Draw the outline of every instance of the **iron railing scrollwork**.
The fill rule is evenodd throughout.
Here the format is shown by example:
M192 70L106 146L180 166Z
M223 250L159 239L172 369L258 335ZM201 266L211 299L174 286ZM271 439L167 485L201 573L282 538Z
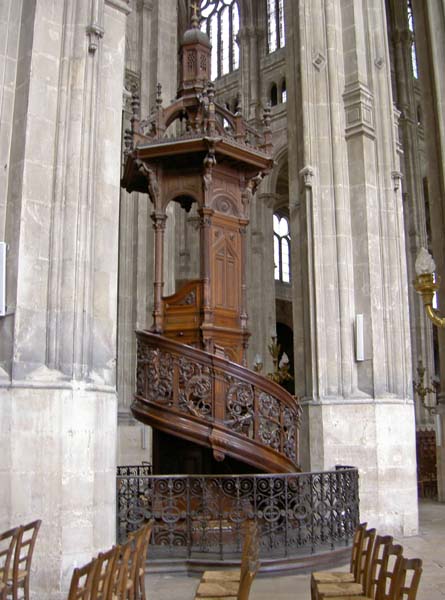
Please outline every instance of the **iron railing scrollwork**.
M218 476L207 475L157 476L127 472L120 466L117 478L117 532L118 542L124 541L129 533L150 519L154 520L150 552L151 559L170 557L184 559L203 557L224 560L240 557L245 522L256 520L260 533L260 554L268 559L287 558L301 554L334 549L350 543L359 518L358 471L354 467L313 473Z

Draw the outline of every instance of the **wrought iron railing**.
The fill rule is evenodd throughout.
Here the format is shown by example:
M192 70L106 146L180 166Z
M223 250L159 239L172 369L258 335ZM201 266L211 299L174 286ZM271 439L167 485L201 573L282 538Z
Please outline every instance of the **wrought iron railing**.
M300 554L333 549L349 544L359 519L358 471L354 468L341 468L334 471L271 475L197 476L149 476L137 474L117 474L117 534L119 543L125 540L129 532L136 529L147 520L154 519L150 553L151 559L170 557L179 559L206 558L225 560L239 557L242 545L243 525L252 519L258 523L260 534L260 553L267 558L287 558Z
M145 331L138 332L137 389L132 411L148 414L150 410L163 409L165 418L163 426L165 430L171 423L175 423L173 434L177 435L180 422L173 421L177 416L188 418L187 435L193 435L193 427L196 423L196 435L202 435L202 426L213 428L215 434L210 436L217 447L218 435L234 434L241 441L252 442L242 450L245 461L253 465L262 448L265 452L260 461L268 471L265 460L275 460L270 470L275 472L279 470L291 472L299 470L298 459L300 408L297 399L289 394L279 385L242 366L220 357ZM209 439L207 433L199 443L206 443ZM156 421L155 426L159 428L161 424Z

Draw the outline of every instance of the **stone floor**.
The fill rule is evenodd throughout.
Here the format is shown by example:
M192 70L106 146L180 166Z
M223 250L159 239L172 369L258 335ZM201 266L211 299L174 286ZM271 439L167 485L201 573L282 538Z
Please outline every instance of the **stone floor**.
M396 540L404 546L404 555L409 558L422 558L424 570L416 600L445 600L445 504L428 501L421 503L419 507L420 521L420 531L419 535L407 538L403 538ZM288 576L257 577L253 584L250 595L250 600L306 600L310 598L309 587L309 574ZM148 599L157 600L193 600L195 591L198 583L198 578L179 575L149 575L147 582Z

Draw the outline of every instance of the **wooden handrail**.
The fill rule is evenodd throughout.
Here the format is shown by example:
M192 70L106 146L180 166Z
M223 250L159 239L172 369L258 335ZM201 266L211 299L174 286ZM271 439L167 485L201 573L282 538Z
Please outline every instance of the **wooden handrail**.
M137 389L132 408L133 413L138 419L166 432L194 441L212 448L215 455L222 459L227 454L268 472L290 472L299 471L298 454L298 436L300 416L300 408L297 400L276 383L240 365L218 356L147 331L138 331Z

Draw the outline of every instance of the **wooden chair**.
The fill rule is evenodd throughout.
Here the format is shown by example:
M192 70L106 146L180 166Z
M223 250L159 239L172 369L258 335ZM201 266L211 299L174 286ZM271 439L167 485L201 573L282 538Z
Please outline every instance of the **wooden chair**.
M418 559L410 559L402 558L396 581L392 590L394 598L398 600L415 600L422 572L422 560Z
M115 546L109 550L99 554L95 561L96 562L91 587L91 598L95 600L107 600L110 596L111 592L110 590L115 572L116 564L120 551L119 547Z
M223 598L226 600L248 600L249 595L252 582L259 568L259 549L257 529L256 525L251 525L246 535L243 547L243 555L241 569L237 571L238 577L238 581L230 578L226 580L220 578L215 580L201 580L196 593L195 600L208 600L218 598ZM225 572L215 572L219 574Z
M249 557L252 551L252 546L258 547L258 527L256 522L251 521L246 525L241 562L240 568L236 569L216 570L210 570L206 571L202 574L201 581L206 583L211 582L227 582L229 581L240 582L243 569L247 568Z
M146 573L145 568L149 543L154 522L152 519L146 525L141 528L142 532L142 544L140 547L138 556L136 558L137 563L136 568L134 586L134 596L135 600L146 600L145 579ZM132 532L129 536L131 540L137 534Z
M356 561L358 578L356 581L349 582L345 581L341 581L326 583L319 583L311 582L311 596L316 599L334 597L339 595L350 596L366 595L370 578L374 544L376 533L376 529L369 529L364 531L362 545Z
M131 578L131 569L133 562L133 558L135 545L131 539L124 544L117 547L117 553L118 553L113 575L109 587L107 600L127 600L133 598L134 586L134 582Z
M371 571L371 578L368 584L368 591L369 595L357 595L353 596L340 593L336 596L330 596L329 600L363 600L399 600L394 596L390 594L394 594L394 583L398 574L402 558L402 554L403 548L399 545L393 545L391 536L377 536L374 548Z
M74 569L71 580L71 582L67 600L91 600L92 594L91 596L93 580L98 563L97 557L84 566Z
M19 600L19 590L23 589L23 600L29 600L29 586L33 553L38 532L41 525L41 520L36 520L28 524L20 527L16 543L12 568L9 572L7 586L7 596L15 600Z
M10 577L11 565L20 529L17 527L0 534L0 600L7 600L8 584L8 578Z
M316 588L317 584L325 583L348 582L359 582L359 559L362 550L364 535L367 523L359 524L354 533L352 546L349 572L341 571L323 571L313 572L311 575L311 599L315 600L316 596Z

